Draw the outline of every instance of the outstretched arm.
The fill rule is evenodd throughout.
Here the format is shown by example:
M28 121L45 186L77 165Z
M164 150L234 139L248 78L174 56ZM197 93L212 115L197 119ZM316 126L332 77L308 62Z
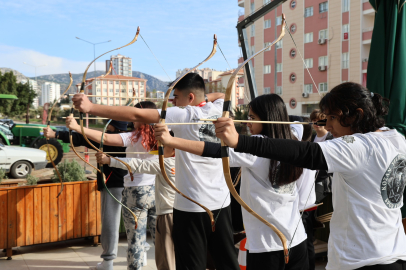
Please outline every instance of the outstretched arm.
M74 107L83 113L89 113L97 116L104 117L120 121L137 122L151 123L155 123L159 122L160 116L156 109L141 109L133 107L125 106L110 106L97 104L93 104L86 95L78 93L74 95L72 99Z
M202 155L204 150L205 142L201 141L193 141L180 138L172 137L169 133L169 131L167 125L163 124L156 124L154 127L155 135L156 139L160 141L165 146L167 146L191 153L197 155Z
M116 146L124 146L124 144L120 135L118 134L109 134L105 133L104 135L104 139L103 141L105 145ZM101 139L102 132L101 131L97 131L92 129L84 128L86 135L89 139L98 143L100 143ZM77 122L73 117L69 116L66 119L66 125L69 129L77 132L81 134L82 132L80 125L79 126Z
M206 94L207 97L209 102L213 102L218 99L223 99L225 98L225 94L224 93L216 92L214 93L210 93Z

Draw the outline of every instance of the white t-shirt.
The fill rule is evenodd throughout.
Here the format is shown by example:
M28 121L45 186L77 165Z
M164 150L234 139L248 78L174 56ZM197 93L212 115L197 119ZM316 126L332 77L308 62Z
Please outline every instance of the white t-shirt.
M313 170L305 169L303 169L303 173L301 177L296 181L297 189L298 187L299 205L299 210L302 211L312 205L316 202L315 183L315 176L317 171Z
M403 204L403 190L406 183L406 143L404 137L394 130L383 132L372 132L365 134L354 134L319 143L327 162L329 173L335 173L332 180L333 204L334 210L330 225L330 235L328 245L328 263L326 269L353 269L362 267L366 265L389 264L399 260L406 260L406 238L403 226L400 208Z
M176 149L176 187L183 193L211 210L219 209L222 207L227 207L230 203L229 191L224 178L222 162L218 159L206 158ZM174 133L176 137L197 141L221 142L215 135L214 126L212 123L197 125L171 125L168 123L193 122L198 118L214 119L221 118L224 100L220 99L213 102L209 102L203 107L192 106L180 107L171 107L167 109L166 120L167 125ZM182 211L195 212L204 212L204 209L176 193L174 205L174 208Z
M319 137L316 135L314 139L314 142L321 142L325 141L326 138L328 134L328 131L324 136L320 137Z
M296 227L298 225L291 247L298 245L307 238L298 208L299 199L295 182L281 186L273 185L269 179L269 172L270 160L245 153L237 153L230 149L230 167L241 167L241 177L240 196L252 209L282 232L286 237L288 246L289 246ZM243 221L247 237L246 247L250 253L261 253L265 252L283 250L282 242L275 232L255 217L242 208Z
M124 187L138 186L153 185L155 182L155 175L151 174L133 173L134 180L132 182L129 172L124 178ZM143 140L140 136L139 140L135 143L130 140L134 132L128 132L126 133L119 133L123 141L123 146L126 147L126 152L148 152L142 145L141 141ZM157 159L159 156L148 154L135 154L130 153L126 154L126 158L136 158L150 160Z

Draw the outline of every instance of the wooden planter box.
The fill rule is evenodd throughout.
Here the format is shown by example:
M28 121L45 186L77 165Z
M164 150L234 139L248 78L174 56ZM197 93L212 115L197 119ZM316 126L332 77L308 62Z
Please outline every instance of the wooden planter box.
M56 198L60 188L60 184L45 184L34 186L8 187L0 188L0 249L6 249L8 259L11 259L13 247L25 246L37 244L62 241L70 239L93 236L97 244L101 231L101 211L100 194L96 188L96 180L88 181L64 183L64 189L59 198Z

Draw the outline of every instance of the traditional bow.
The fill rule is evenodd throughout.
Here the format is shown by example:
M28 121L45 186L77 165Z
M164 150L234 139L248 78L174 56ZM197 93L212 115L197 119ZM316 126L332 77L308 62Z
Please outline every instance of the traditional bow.
M221 151L223 167L224 174L226 182L230 192L239 204L248 212L254 216L274 231L280 239L282 243L284 249L285 263L288 263L289 259L289 255L286 237L275 226L271 224L266 220L254 211L244 202L237 192L233 184L230 171L229 155L228 150L228 146L221 139ZM285 27L286 23L284 14L282 14L282 23L281 32L278 38L270 44L250 57L237 67L230 78L226 89L225 98L222 117L229 117L229 113L231 105L231 92L237 76L239 71L251 60L256 56L260 54L282 39L285 33Z
M130 212L134 219L135 223L135 229L137 229L138 223L138 219L134 212L115 197L109 190L106 184L106 183L103 166L102 164L100 167L100 172L102 176L103 180L103 186L104 188L111 197L124 208L128 211ZM103 152L104 135L106 131L108 126L112 120L111 118L106 124L104 128L101 136L100 147L100 151ZM135 91L133 88L133 99L130 100L126 106L129 106L134 102L135 98Z
M138 27L137 30L136 34L133 40L127 44L118 48L109 51L99 56L92 61L87 67L83 75L81 86L80 93L84 93L85 84L87 72L90 67L97 59L106 54L111 52L128 46L136 42L140 31L140 27ZM99 152L102 152L89 141L84 131L83 118L83 114L84 113L80 112L80 125L83 137L92 148ZM131 170L131 167L125 162L121 160L106 154L106 156L108 156L120 162L126 166L130 175L132 182L133 180L133 174Z
M46 137L47 144L47 148L48 156L50 160L53 167L57 174L61 184L61 188L59 194L58 192L57 198L60 196L63 191L63 181L61 175L54 162L50 152L49 143L49 139L50 138ZM68 86L64 92L62 94L59 99L55 101L49 112L47 124L47 129L50 128L51 119L53 110L58 101L63 97L70 88L73 82L72 76L70 72L69 71L70 81L70 82Z
M211 211L206 207L192 199L184 194L178 189L176 187L169 179L166 173L164 163L164 154L162 142L158 141L158 147L159 161L162 174L165 180L171 188L175 190L179 194L185 198L203 208L208 214L210 218L213 232L215 229L215 223L213 215ZM176 79L169 87L166 93L162 108L160 119L160 123L165 123L166 113L167 106L169 97L172 91L176 85L183 77L197 69L201 65L207 61L216 53L217 39L216 35L214 35L213 47L211 52L209 56L203 61L191 69L187 72Z

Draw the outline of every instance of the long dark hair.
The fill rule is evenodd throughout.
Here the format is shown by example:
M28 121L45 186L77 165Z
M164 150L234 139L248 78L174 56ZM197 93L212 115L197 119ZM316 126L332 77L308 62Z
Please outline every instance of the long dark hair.
M322 98L319 104L321 111L326 114L335 114L339 115L341 111L340 124L344 127L351 127L351 131L355 133L366 133L375 131L384 126L385 122L382 117L388 114L389 99L383 97L379 94L375 93L372 94L368 89L357 83L347 82L338 85L334 88ZM361 108L363 112L356 110Z
M289 121L287 110L284 102L280 96L276 94L266 94L253 99L249 104L249 108L263 121ZM296 167L285 163L280 162L278 167L278 161L272 159L270 162L269 174L269 178L272 184L280 186L288 184L298 179L301 175L303 171L303 168ZM263 124L263 128L261 134L270 138L288 139L297 140L295 136L291 133L290 125L280 124Z
M141 138L141 143L144 148L148 151L156 150L157 149L156 144L157 146L157 142L154 135L154 131L150 125L148 124L142 124L139 128L135 129L132 134L131 141L135 143ZM149 101L142 101L138 103L133 107L140 108L156 109L156 105L153 102Z

